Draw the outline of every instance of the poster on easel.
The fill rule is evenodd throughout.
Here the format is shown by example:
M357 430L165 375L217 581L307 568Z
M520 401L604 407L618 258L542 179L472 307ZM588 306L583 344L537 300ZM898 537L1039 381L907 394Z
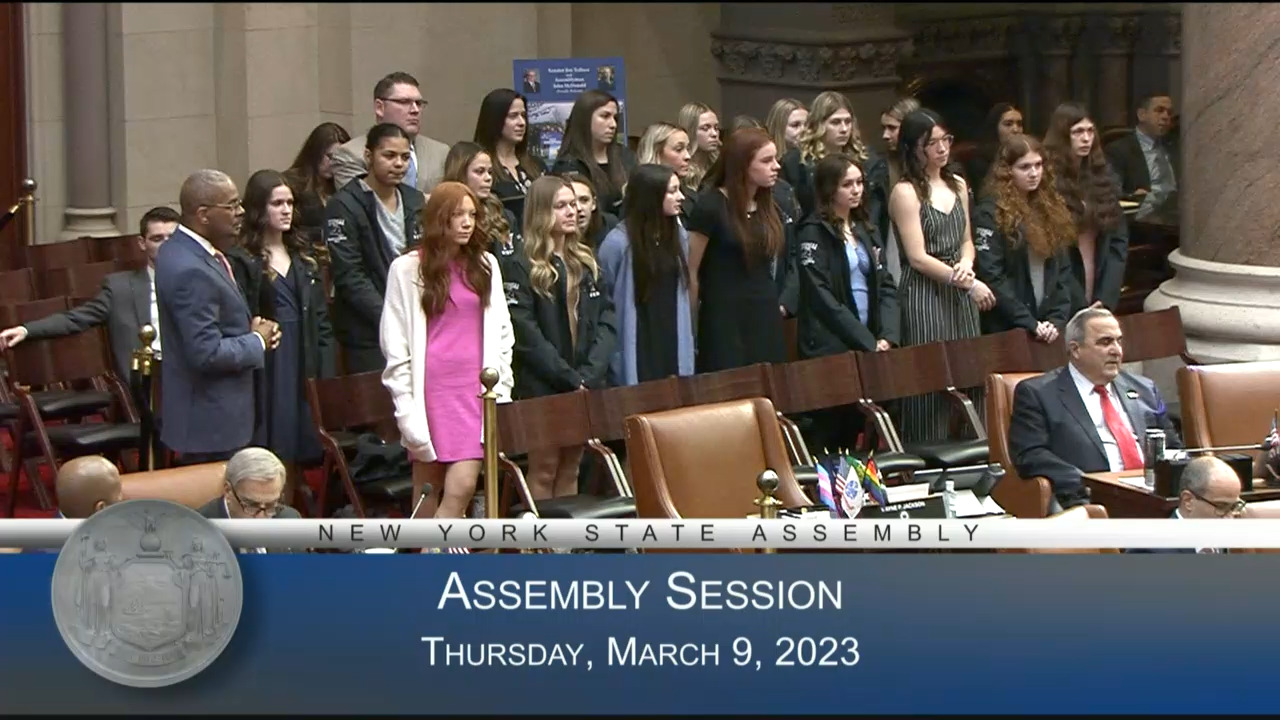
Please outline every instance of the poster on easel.
M619 107L617 142L625 144L628 136L626 129L626 84L623 59L619 57L604 58L518 59L513 61L513 87L526 98L528 127L526 132L529 152L549 167L553 165L564 137L564 131L574 102L581 93L588 90L599 90L608 93L617 99Z

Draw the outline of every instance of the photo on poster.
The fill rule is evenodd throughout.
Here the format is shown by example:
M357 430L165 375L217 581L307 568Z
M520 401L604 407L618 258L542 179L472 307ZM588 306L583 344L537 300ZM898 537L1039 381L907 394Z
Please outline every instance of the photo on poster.
M564 136L564 129L573 105L579 95L588 90L599 90L610 94L617 99L619 107L617 142L626 144L626 85L623 59L619 57L605 58L520 59L513 61L513 87L526 98L528 127L527 134L529 152L550 168L554 163Z

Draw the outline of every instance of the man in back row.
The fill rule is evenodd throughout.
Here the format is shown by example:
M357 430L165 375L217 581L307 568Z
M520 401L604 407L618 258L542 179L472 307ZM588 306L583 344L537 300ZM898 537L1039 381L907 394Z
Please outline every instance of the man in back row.
M381 79L374 88L374 124L391 123L400 127L413 139L409 166L403 182L428 194L443 178L444 162L449 150L448 144L420 134L421 115L426 102L423 98L417 79L405 72L393 72ZM337 148L331 158L331 166L336 190L340 189L357 177L369 171L364 160L366 135L362 134Z
M1008 440L1009 451L1018 474L1023 478L1045 477L1051 482L1054 496L1049 512L1089 503L1089 492L1082 475L1092 472L1138 471L1145 467L1143 442L1148 428L1163 429L1168 448L1182 448L1181 439L1169 418L1165 404L1152 380L1122 370L1123 357L1122 334L1116 317L1106 308L1092 307L1081 310L1068 322L1064 334L1070 362L1064 367L1019 383L1015 391Z
M160 247L175 231L180 221L179 213L168 207L161 206L150 209L141 219L137 244L146 257L146 268L112 273L104 278L101 289L95 297L73 309L53 314L27 324L0 330L0 342L6 347L13 347L27 339L36 340L70 336L105 324L117 375L127 384L130 376L132 355L139 344L139 330L148 323L158 331L152 347L159 355L161 348L154 277L155 259Z

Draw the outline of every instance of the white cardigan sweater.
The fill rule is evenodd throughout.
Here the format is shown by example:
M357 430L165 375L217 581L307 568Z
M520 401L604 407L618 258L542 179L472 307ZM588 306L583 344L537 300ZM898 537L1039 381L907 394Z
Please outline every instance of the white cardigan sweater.
M415 461L430 462L436 458L425 411L425 353L427 338L427 318L421 304L422 285L419 276L419 259L416 250L395 259L390 266L380 326L380 344L387 363L381 379L394 401L396 419L401 435L401 443ZM512 361L514 333L506 301L502 277L497 260L492 254L485 253L492 272L490 296L483 316L482 367L499 369L499 381L495 389L501 402L510 402L513 385Z

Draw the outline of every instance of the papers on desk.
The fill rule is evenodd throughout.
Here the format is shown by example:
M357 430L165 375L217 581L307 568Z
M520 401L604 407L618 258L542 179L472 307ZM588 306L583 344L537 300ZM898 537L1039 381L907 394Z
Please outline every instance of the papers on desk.
M1145 478L1145 472L1132 475L1120 475L1116 477L1118 481L1130 486L1147 489Z

